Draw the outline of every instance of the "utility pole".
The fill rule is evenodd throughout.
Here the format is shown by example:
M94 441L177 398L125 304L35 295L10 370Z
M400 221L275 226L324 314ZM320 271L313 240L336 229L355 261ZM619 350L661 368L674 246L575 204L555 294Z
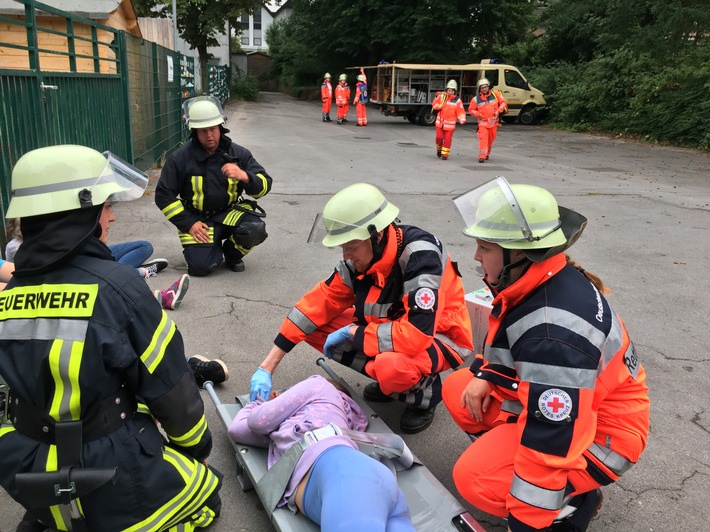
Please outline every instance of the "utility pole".
M172 7L173 37L174 41L173 48L176 52L178 48L177 43L178 36L177 25L177 15L176 0L172 0Z

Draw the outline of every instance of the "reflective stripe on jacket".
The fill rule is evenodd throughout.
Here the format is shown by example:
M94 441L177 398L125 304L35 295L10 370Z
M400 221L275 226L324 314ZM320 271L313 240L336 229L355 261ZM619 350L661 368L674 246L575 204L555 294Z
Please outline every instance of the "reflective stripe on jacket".
M441 128L445 130L451 130L455 129L457 120L460 124L464 124L466 120L465 110L461 99L456 96L448 99L447 94L444 92L436 97L432 105L432 109L438 111L435 124L437 128Z
M181 334L133 268L115 263L104 245L94 238L68 263L45 274L14 277L0 296L0 372L18 398L57 421L84 420L93 407L122 388L142 405L136 413L126 408L125 421L117 430L83 443L83 466L89 468L119 468L116 484L107 484L79 501L89 530L98 532L121 530L163 530L198 517L208 524L215 515L204 503L219 489L219 476L200 463L209 455L212 439L205 418L202 399L186 360ZM15 474L58 470L57 444L32 440L7 423L0 428L0 484L15 497ZM33 509L33 514L53 529L68 530L69 518L60 506ZM158 420L171 441L167 446L154 421Z
M468 110L469 114L477 118L479 126L492 127L497 127L499 121L495 120L489 120L495 118L495 112L500 113L507 108L507 102L499 91L495 91L491 90L485 98L479 92L470 102Z
M347 83L343 84L339 83L335 89L335 98L337 106L341 106L348 105L351 96L350 89Z
M329 322L350 308L355 307L355 323L359 326L354 338L354 347L369 356L389 351L415 355L425 350L432 344L435 333L449 338L457 348L460 364L472 349L472 337L470 321L465 304L463 287L459 274L440 241L428 232L413 226L400 226L396 229L391 224L387 229L387 243L381 259L364 274L359 274L347 261L341 261L331 276L302 297L283 322L275 343L284 350L289 351L317 328ZM401 246L398 250L396 231L401 231Z
M211 154L204 150L196 138L192 138L169 156L162 170L155 192L155 202L167 219L177 227L180 232L187 233L196 221L210 221L221 222L228 212L228 207L245 194L257 199L267 195L272 186L272 179L247 149L234 143L227 137L222 135L217 153ZM221 172L223 164L234 161L249 177L248 183L228 178Z
M493 302L484 354L473 361L471 372L494 385L494 393L503 400L505 409L520 415L517 419L521 441L514 465L515 473L507 500L510 522L516 520L534 528L549 526L561 507L567 486L567 472L572 469L588 469L591 475L606 474L608 483L637 461L645 445L649 426L649 404L644 370L639 362L623 323L600 292L560 253L541 263L533 263L523 277L497 295Z

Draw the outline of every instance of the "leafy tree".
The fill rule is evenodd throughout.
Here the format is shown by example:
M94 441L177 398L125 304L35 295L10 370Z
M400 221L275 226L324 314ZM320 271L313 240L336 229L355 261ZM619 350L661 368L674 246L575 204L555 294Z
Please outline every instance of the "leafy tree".
M262 2L258 0L177 0L177 25L180 35L193 49L197 49L199 55L202 78L206 82L206 69L208 58L208 47L218 45L217 36L224 32L227 22L234 28L239 24L239 20L243 15L252 13L261 7ZM164 17L172 15L172 0L133 0L134 9L138 16Z
M312 83L320 77L324 68L335 70L354 65L376 64L382 60L404 62L477 62L485 54L491 53L493 42L513 43L529 30L533 4L524 0L481 0L474 2L467 0L393 0L386 2L379 0L293 0L294 11L286 21L271 26L267 36L275 67L281 71L289 83Z

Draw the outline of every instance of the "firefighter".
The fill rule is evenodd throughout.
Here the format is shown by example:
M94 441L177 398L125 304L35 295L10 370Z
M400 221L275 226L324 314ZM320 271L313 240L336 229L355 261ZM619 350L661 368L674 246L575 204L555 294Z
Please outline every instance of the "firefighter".
M125 530L191 530L208 526L219 515L221 474L205 465L212 443L199 391L185 357L181 334L133 267L116 263L101 238L110 212L110 202L140 198L147 184L147 176L112 156L81 146L66 145L41 148L25 154L14 166L8 217L20 217L24 242L17 253L13 278L0 296L0 373L11 389L9 422L0 426L0 483L13 498L29 510L19 529L46 528L65 531L94 532ZM167 439L159 432L156 422L160 423Z
M337 124L348 123L347 117L349 106L350 97L351 97L350 89L347 83L347 75L342 73L339 77L339 83L335 89L335 95L336 105L338 109L337 120Z
M323 82L321 86L322 114L322 122L331 122L330 113L333 95L333 91L331 83L331 77L330 73L325 73Z
M435 139L437 156L443 160L447 160L449 156L452 143L453 134L456 127L456 121L463 125L466 120L466 116L462 101L457 95L458 86L456 81L452 79L448 82L444 93L437 93L431 109L437 113L435 125L436 129L436 134Z
M243 257L267 238L263 209L255 201L244 199L244 193L257 200L271 191L272 179L247 149L234 143L226 134L230 131L224 127L226 120L220 101L211 96L200 96L186 101L183 105L184 115L191 133L189 141L169 156L162 170L155 194L155 202L167 219L177 227L189 275L205 276L211 273L225 260L227 267L234 272L245 271Z
M508 110L507 103L499 91L492 91L490 88L490 81L486 78L481 78L477 84L477 94L470 102L468 110L470 114L478 119L478 128L477 132L479 140L479 163L483 163L488 160L497 134L497 130L500 124L499 116L506 114Z
M477 354L471 367L453 372L443 384L443 399L454 420L474 441L454 465L453 477L458 490L467 501L483 511L507 519L510 531L547 530L584 531L601 504L601 486L610 484L637 462L646 444L649 427L649 402L645 372L623 323L603 295L609 291L599 278L576 264L565 252L580 236L588 220L578 213L560 206L547 190L532 185L510 184L501 176L454 200L466 223L465 235L476 239L475 259L481 264L487 284L495 296L483 353Z
M456 264L451 261L441 241L431 234L415 226L399 225L397 217L399 209L388 201L375 186L365 183L356 183L345 188L332 197L316 220L309 241L313 241L319 230L325 231L323 246L341 248L343 257L329 277L318 284L298 301L283 322L270 352L254 374L251 383L251 399L269 397L273 374L283 357L303 340L330 358L375 380L364 388L364 399L375 402L387 402L396 399L407 404L400 421L400 429L406 433L418 433L432 424L435 408L441 400L441 372L459 366L472 351L470 322L464 299L464 292Z
M356 113L358 122L356 126L367 126L366 106L368 102L367 79L363 68L361 66L360 71L360 75L357 76L356 92L353 103L356 107Z

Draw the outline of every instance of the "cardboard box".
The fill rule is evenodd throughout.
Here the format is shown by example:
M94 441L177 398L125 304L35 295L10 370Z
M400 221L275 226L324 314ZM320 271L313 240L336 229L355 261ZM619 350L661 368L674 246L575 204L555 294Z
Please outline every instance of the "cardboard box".
M465 300L466 306L469 313L472 328L474 349L474 353L482 353L488 328L488 320L492 307L493 296L487 287L465 294Z

